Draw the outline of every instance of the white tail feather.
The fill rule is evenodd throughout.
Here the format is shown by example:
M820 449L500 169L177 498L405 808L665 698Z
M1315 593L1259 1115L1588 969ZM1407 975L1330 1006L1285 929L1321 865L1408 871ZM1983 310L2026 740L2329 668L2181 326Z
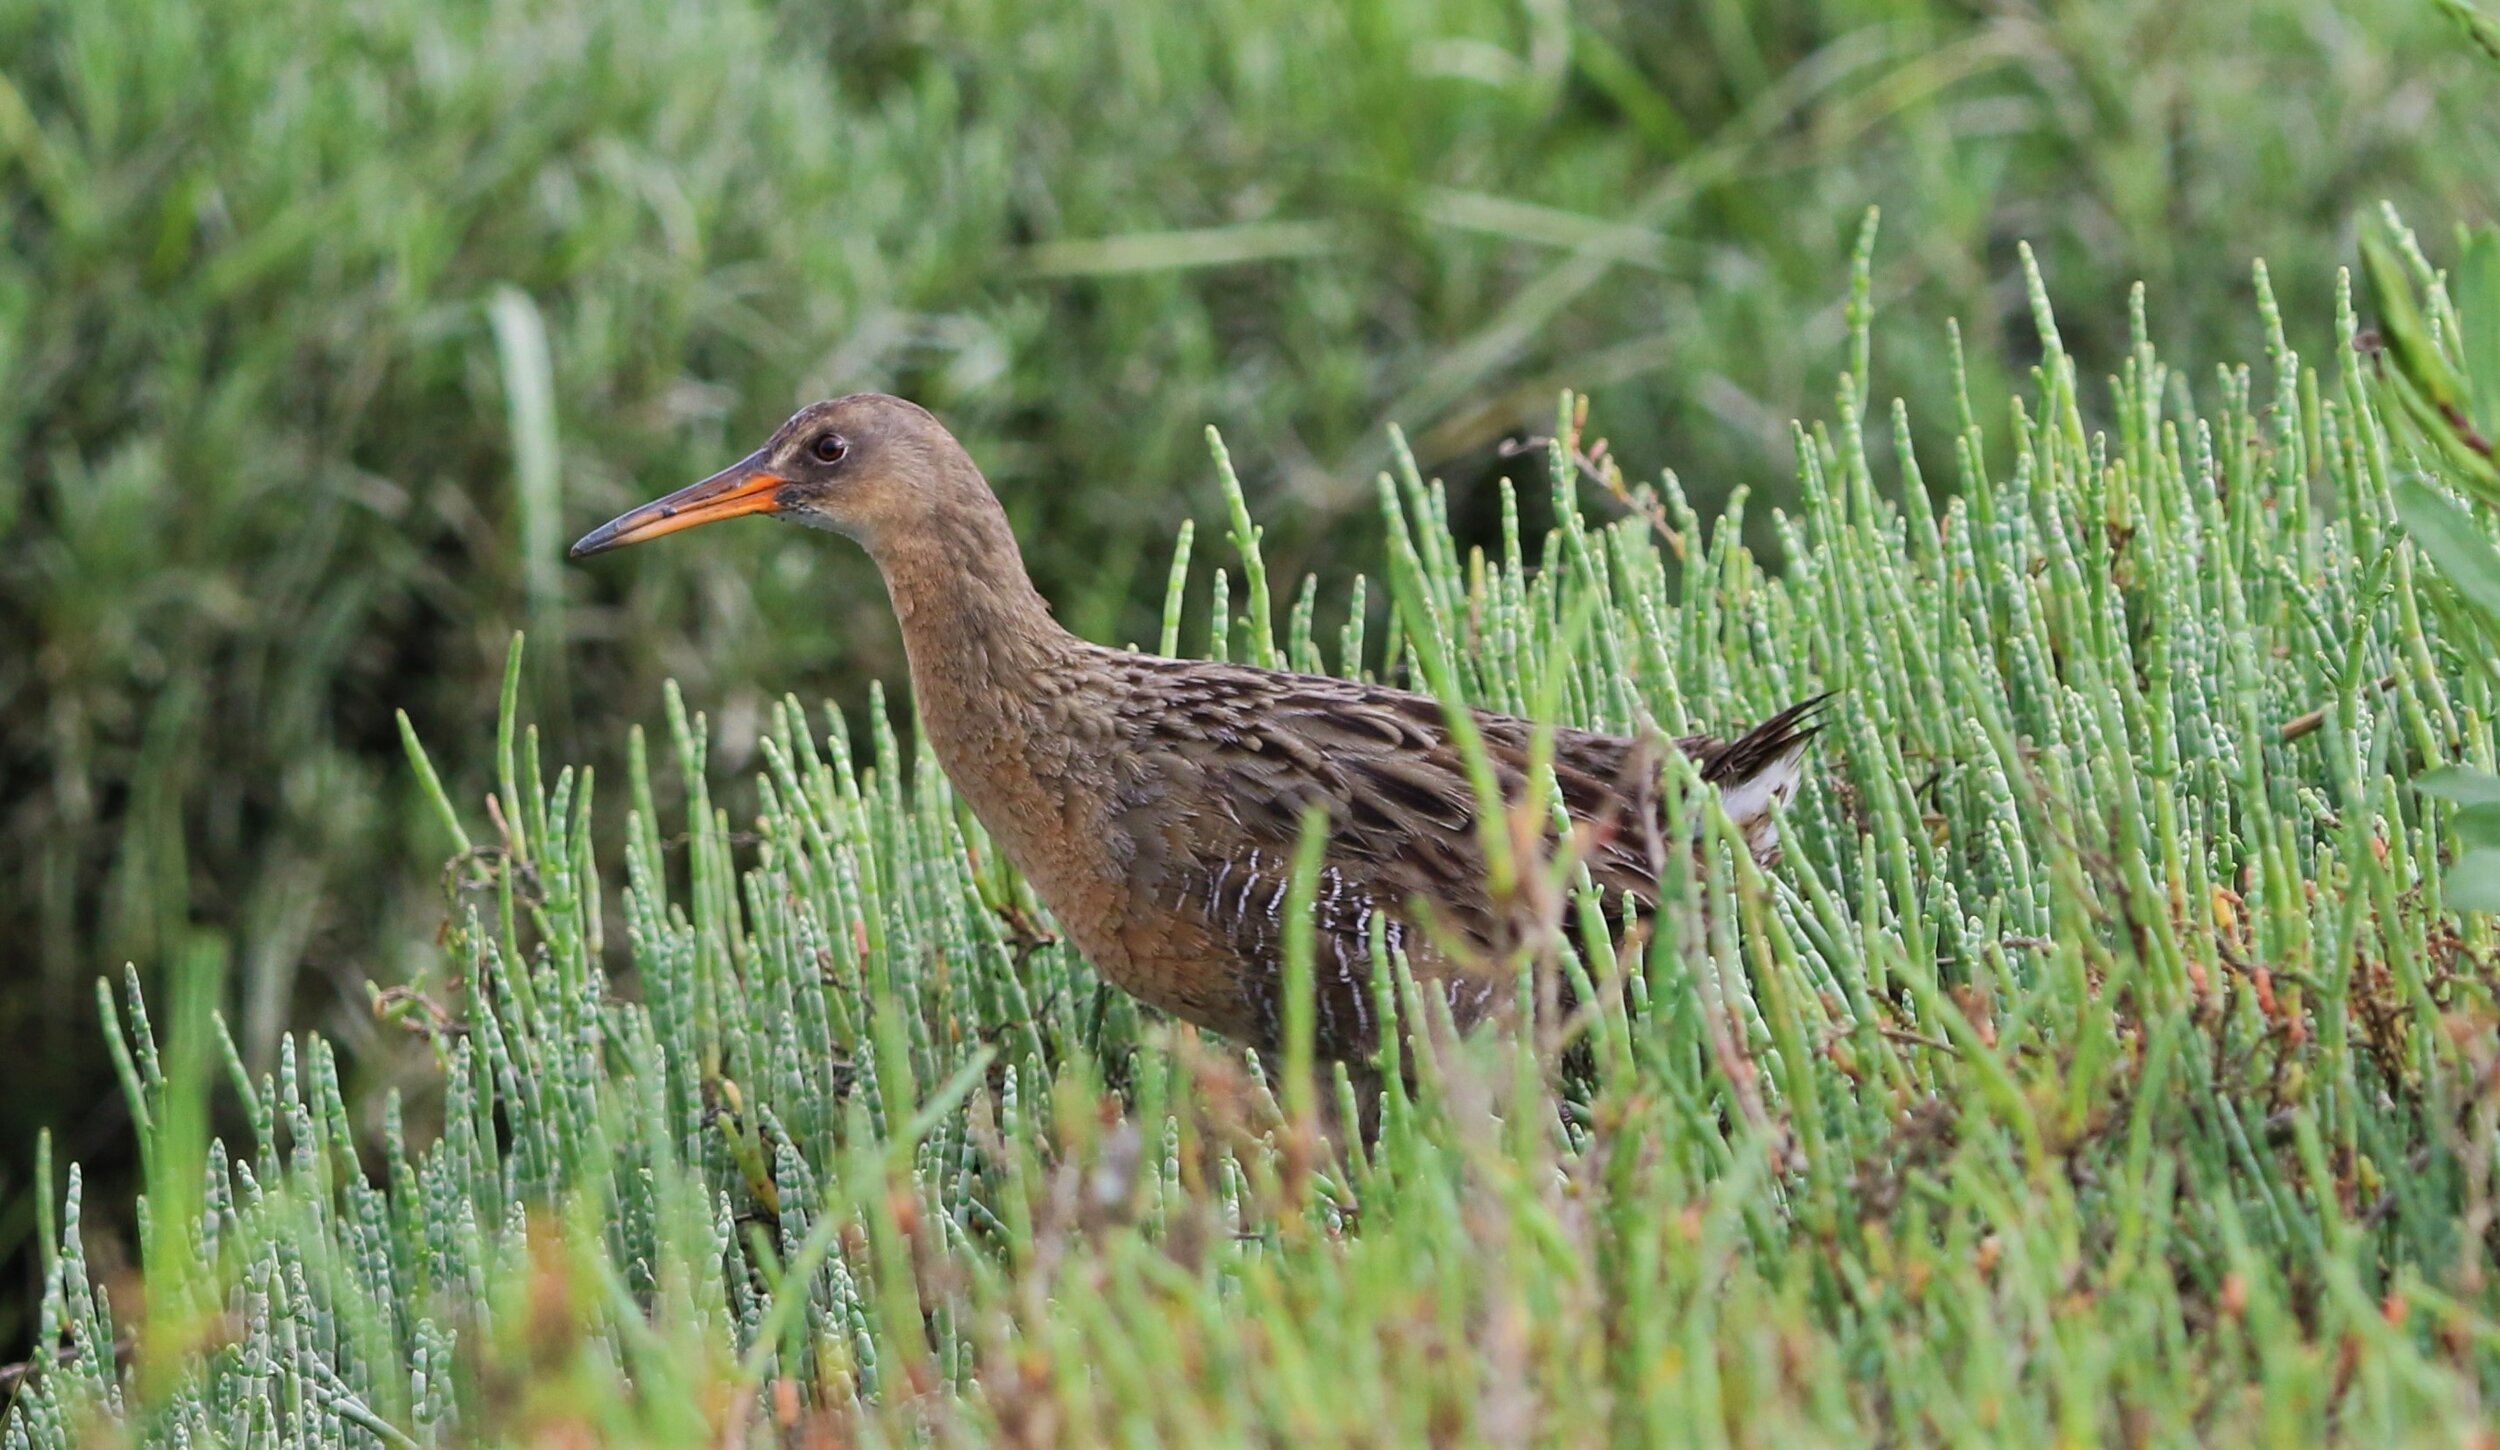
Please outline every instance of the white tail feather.
M1759 860L1768 861L1779 844L1778 811L1792 801L1803 779L1802 765L1809 741L1802 739L1755 774L1721 786L1721 801L1729 819L1742 831L1748 850Z

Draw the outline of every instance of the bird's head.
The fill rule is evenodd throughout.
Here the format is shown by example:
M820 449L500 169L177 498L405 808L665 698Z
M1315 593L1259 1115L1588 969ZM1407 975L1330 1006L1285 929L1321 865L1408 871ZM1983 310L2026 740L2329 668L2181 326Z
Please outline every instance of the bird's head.
M577 559L730 517L762 513L847 535L870 547L924 527L971 500L950 497L968 488L986 500L988 488L954 439L928 411L900 398L872 392L814 404L798 412L752 455L708 478L623 514L584 536L569 551Z

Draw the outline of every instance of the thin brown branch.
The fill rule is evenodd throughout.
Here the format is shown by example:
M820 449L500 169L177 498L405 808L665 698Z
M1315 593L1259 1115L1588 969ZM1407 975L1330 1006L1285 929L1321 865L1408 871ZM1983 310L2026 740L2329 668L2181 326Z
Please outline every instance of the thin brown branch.
M2320 730L2333 706L2322 705L2284 724L2279 731L2279 739L2288 744ZM2401 671L2387 673L2376 682L2375 688L2382 692L2393 689L2401 677Z

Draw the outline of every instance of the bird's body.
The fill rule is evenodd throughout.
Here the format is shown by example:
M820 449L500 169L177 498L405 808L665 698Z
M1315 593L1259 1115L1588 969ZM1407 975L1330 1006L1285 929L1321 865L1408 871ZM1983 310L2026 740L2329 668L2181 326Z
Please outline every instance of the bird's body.
M1154 1006L1258 1047L1279 1045L1286 898L1305 809L1318 804L1330 824L1313 904L1318 1042L1326 1055L1361 1060L1376 1044L1369 949L1376 916L1384 947L1404 952L1465 1026L1507 999L1505 919L1488 897L1475 791L1434 698L1353 681L1117 652L1065 638L1035 661L1036 674L986 682L989 698L1014 705L929 714L929 703L961 688L913 666L933 748L973 811L1091 962L1111 980ZM1567 813L1591 830L1588 863L1599 886L1654 900L1658 857L1657 753L1623 737L1558 729L1553 765ZM1674 742L1718 781L1758 786L1736 817L1761 851L1777 839L1771 811L1793 788L1805 734L1792 716L1734 748L1703 736ZM1516 718L1479 713L1475 720L1508 801L1524 790L1532 728Z
M1324 810L1329 829L1313 909L1319 1051L1359 1063L1376 1047L1370 945L1376 932L1468 1025L1505 1001L1513 914L1490 897L1475 791L1436 699L1367 683L1105 649L1068 634L1030 584L1002 510L967 456L925 411L870 394L806 409L736 469L621 518L575 545L584 554L735 512L786 512L860 537L881 567L902 629L920 719L942 767L996 844L1084 955L1111 981L1161 1010L1264 1049L1280 1045L1286 896L1306 809ZM1657 748L1632 739L1567 729L1554 732L1553 775L1595 881L1616 899L1653 900L1662 855ZM1776 848L1775 812L1797 785L1810 704L1791 707L1733 743L1695 736L1672 744L1693 757L1759 855ZM1532 732L1523 720L1480 712L1474 718L1506 801L1524 795Z

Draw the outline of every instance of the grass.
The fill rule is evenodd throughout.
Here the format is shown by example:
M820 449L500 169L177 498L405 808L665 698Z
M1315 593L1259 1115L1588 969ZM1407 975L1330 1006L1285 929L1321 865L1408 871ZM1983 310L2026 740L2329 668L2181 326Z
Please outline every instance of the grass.
M2436 767L2494 767L2494 673L2443 628L2461 606L2398 530L2395 489L2458 480L2342 302L2322 358L2296 352L2260 270L2261 367L2175 368L2135 302L2131 344L2086 372L2031 275L2040 364L2006 416L1869 407L1873 277L1862 244L1829 421L1796 435L1798 507L1768 520L1786 564L1766 570L1735 511L1705 523L1670 476L1626 479L1567 400L1534 481L1556 522L1533 532L1507 486L1494 548L1454 540L1451 495L1397 446L1379 485L1391 619L1319 638L1308 585L1276 620L1175 584L1164 633L1230 655L1431 681L1451 695L1609 728L1742 721L1819 686L1843 690L1773 871L1755 870L1688 779L1673 808L1705 848L1674 872L1645 958L1523 961L1625 986L1585 1022L1590 1080L1566 1086L1546 1033L1414 1040L1414 1091L1390 1093L1378 1146L1341 1162L1309 1152L1310 1094L1106 991L1062 943L910 737L786 700L770 712L749 810L715 800L717 727L671 696L659 746L633 736L621 830L593 817L589 772L554 772L508 673L494 804L481 818L423 782L457 858L446 974L383 1006L431 1046L437 1073L378 1105L349 1096L327 1040L293 1036L261 1074L212 1014L215 972L187 972L159 1047L136 988L100 987L149 1161L141 1279L112 1282L83 1249L79 1178L44 1194L46 1368L24 1382L0 1444L181 1443L1053 1443L2477 1443L2500 1385L2500 1288L2494 1287L2495 1009L2491 927L2443 896L2458 823L2415 783ZM1234 523L1250 598L1279 597L1245 512ZM242 1132L212 1142L203 1097L240 1100ZM599 847L623 838L622 894Z
M0 1043L25 1075L0 1112L1 1346L30 1333L32 1134L47 1124L125 1199L130 1160L85 984L96 971L223 957L237 1047L264 1072L288 1029L322 1026L358 1098L410 1070L366 1018L364 988L436 972L428 810L398 765L397 708L437 742L448 790L473 804L493 778L477 739L513 629L537 640L525 699L586 758L611 761L669 676L715 708L721 753L741 772L780 688L842 697L900 664L869 574L806 540L758 529L588 571L563 568L548 543L736 455L801 399L862 384L907 390L964 430L1001 484L1064 617L1093 637L1149 641L1172 528L1217 501L1198 438L1209 421L1240 442L1283 577L1363 569L1382 545L1367 489L1390 420L1408 425L1423 467L1451 478L1460 539L1496 543L1495 443L1541 429L1562 386L1588 388L1621 447L1680 467L1707 513L1738 483L1788 504L1786 419L1814 409L1846 332L1829 277L1869 201L1891 218L1881 375L1926 418L1955 408L1941 320L1964 319L1973 407L1999 418L2033 355L2014 236L2029 237L2070 298L2078 350L2120 356L2128 282L2149 283L2165 348L2211 358L2249 347L2244 258L2273 258L2294 319L2325 320L2356 205L2390 195L2431 225L2485 206L2500 134L2451 23L2427 0L1972 5L1966 0L1708 0L1684 6L1396 0L1349 11L1284 3L481 0L340 6L323 0L0 1L0 530L0 617L25 647L0 652L0 925L19 964L0 1000ZM1950 432L1936 429L1924 468L1951 477Z

